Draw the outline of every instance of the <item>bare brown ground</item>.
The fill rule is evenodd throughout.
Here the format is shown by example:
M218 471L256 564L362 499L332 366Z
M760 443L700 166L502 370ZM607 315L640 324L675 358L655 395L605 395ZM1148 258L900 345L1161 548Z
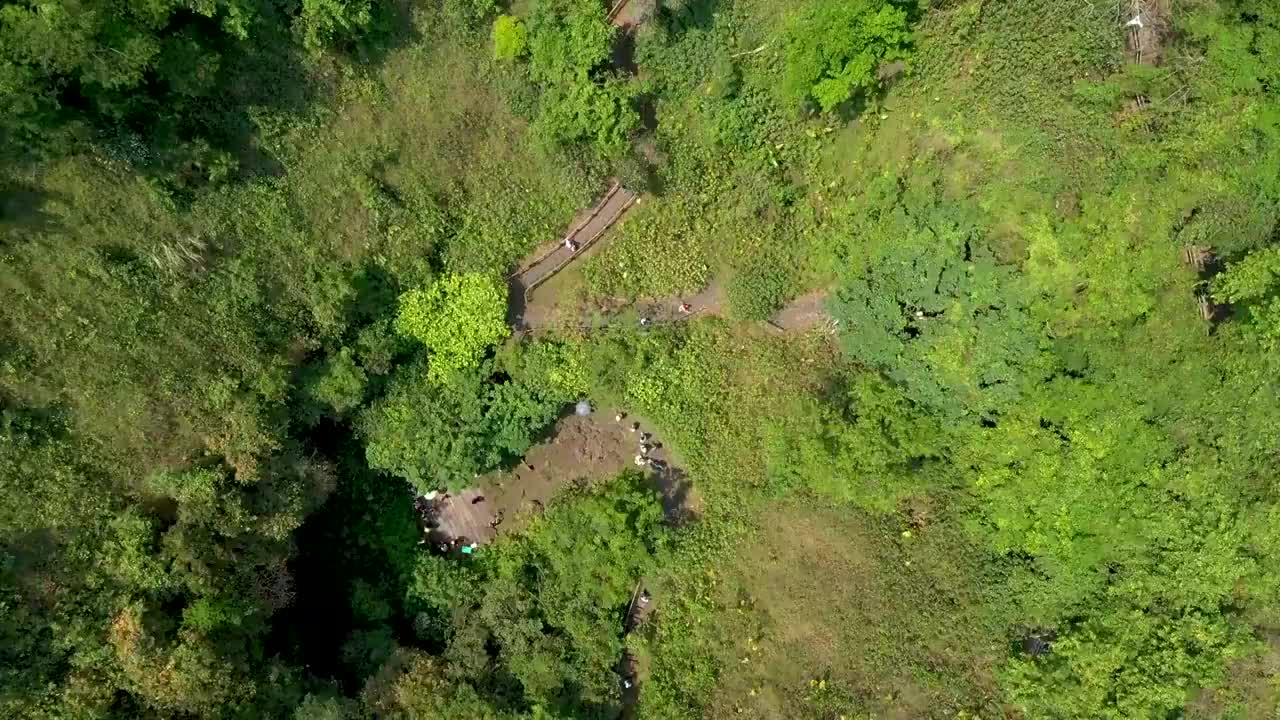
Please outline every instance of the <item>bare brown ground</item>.
M637 316L658 324L684 321L711 316L725 317L727 305L723 282L715 280L695 294L641 300L634 303L623 302L585 307L573 291L581 280L576 267L569 267L529 296L522 313L522 326L535 333L560 329L586 329L605 325L625 311L633 311ZM829 293L826 289L817 289L797 298L772 316L763 326L774 331L801 332L812 330L829 331L834 328L834 320L824 307ZM601 244L597 243L584 257L600 250ZM680 311L682 303L690 306L687 313Z
M542 512L560 492L572 486L586 486L613 478L627 468L634 468L642 433L655 431L650 424L629 416L621 423L614 420L616 410L608 409L586 417L570 416L559 421L549 439L533 447L513 469L481 475L475 487L452 496L441 514L441 529L452 534L465 534L469 539L484 544L500 533L518 531L535 515ZM669 522L680 523L697 516L701 510L701 502L681 469L678 459L666 445L648 454L666 464L665 471L644 470L656 489L662 493L664 509ZM498 521L496 531L490 530L490 523ZM640 422L640 430L631 431L635 422ZM650 441L662 442L661 436Z
M833 325L833 319L824 308L829 292L825 289L818 289L797 298L773 316L770 320L770 325L785 331L795 331L829 327Z

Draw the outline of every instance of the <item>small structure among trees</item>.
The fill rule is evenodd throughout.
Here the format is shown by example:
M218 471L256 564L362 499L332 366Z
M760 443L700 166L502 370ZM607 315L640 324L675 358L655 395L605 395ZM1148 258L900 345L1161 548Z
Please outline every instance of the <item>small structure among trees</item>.
M1131 0L1132 15L1124 25L1127 48L1130 60L1137 64L1154 66L1159 64L1162 56L1163 42L1170 29L1170 13L1169 0Z
M1182 263L1197 272L1201 280L1198 284L1195 296L1197 309L1201 319L1207 322L1213 322L1219 314L1219 306L1215 304L1207 284L1211 276L1216 273L1215 257L1210 247L1192 244L1183 247L1181 254Z

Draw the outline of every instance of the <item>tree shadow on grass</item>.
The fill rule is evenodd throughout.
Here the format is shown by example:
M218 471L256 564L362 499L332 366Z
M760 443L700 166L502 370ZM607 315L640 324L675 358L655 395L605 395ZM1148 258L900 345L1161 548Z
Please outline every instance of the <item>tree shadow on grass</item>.
M338 488L321 509L309 516L295 536L299 553L288 564L295 581L296 595L292 604L274 616L267 649L299 666L307 666L313 676L336 682L351 694L357 692L376 668L377 645L367 641L387 634L401 644L412 645L416 636L401 607L416 562L419 534L411 493L403 481L368 469L361 444L353 441L353 430L346 424L323 421L309 434L309 445L334 460L341 469ZM355 608L358 593L386 604L390 616L382 624L372 623ZM363 638L370 652L353 653Z
M721 0L660 0L658 15L659 21L666 30L674 35L690 30L709 30L715 22L715 15L721 4Z
M372 19L369 32L350 48L353 58L363 65L381 65L392 51L418 41L423 37L414 24L413 9L415 3L411 0L383 0L374 4Z
M56 218L45 210L50 200L66 198L21 182L0 181L0 248L13 244L15 240L21 240L33 234L45 232L52 229Z
M6 161L17 164L38 162L43 158L88 151L114 167L152 179L180 203L191 203L207 186L283 175L285 168L271 142L263 142L261 128L270 127L277 134L318 102L332 95L347 63L370 70L382 64L392 51L418 39L408 0L384 0L374 3L371 25L357 38L335 44L324 54L313 54L304 48L294 27L296 15L287 4L259 3L242 40L224 31L221 19L187 11L175 11L157 35L174 57L165 56L134 88L114 89L82 84L76 76L54 77L49 81L56 88L56 123L48 124L40 141ZM71 132L80 126L89 132Z
M347 324L351 327L361 327L379 319L390 310L394 311L401 289L393 276L381 266L374 263L368 263L351 277L355 293L346 306Z
M693 494L694 488L684 469L668 466L656 473L655 480L661 496L665 520L671 527L683 527L697 520L699 516Z

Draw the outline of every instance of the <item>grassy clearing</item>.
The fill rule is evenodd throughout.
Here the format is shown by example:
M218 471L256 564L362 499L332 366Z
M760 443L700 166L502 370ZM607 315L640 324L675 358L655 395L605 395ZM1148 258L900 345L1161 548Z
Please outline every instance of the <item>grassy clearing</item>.
M690 219L692 212L677 199L670 200L655 198L630 211L627 221L613 230L607 246L581 269L588 293L594 297L632 300L644 297L665 297L697 291L710 280L711 268L709 255L698 235L706 230L701 223Z
M993 673L1004 653L1005 629L995 615L996 600L984 594L982 554L970 546L959 528L944 522L904 534L908 526L892 518L877 518L818 502L793 499L758 506L749 530L727 554L733 561L710 564L696 576L690 572L666 588L675 597L664 597L661 615L648 637L653 687L644 694L644 717L828 718L840 713L853 717L953 717L961 711L998 715L1000 703Z

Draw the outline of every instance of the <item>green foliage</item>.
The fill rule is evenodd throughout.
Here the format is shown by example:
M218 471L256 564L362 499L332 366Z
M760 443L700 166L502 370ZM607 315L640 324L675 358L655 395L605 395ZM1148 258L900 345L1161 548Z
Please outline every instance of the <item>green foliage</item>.
M812 97L823 111L829 112L875 86L877 71L881 63L902 58L909 37L906 11L887 0L857 0L852 2L811 4L792 21L786 36L786 92L797 100Z
M535 79L549 84L576 84L590 81L592 73L609 58L610 43L614 35L614 29L603 22L604 15L602 7L587 0L541 0L535 4L529 20L529 39L531 71Z
M507 296L505 286L491 275L476 273L451 275L436 281L425 289L412 290L400 296L395 328L400 334L418 340L430 350L430 375L441 381L454 371L476 368L488 348L504 339L510 333L505 320Z
M572 396L567 396L540 380L498 382L491 378L493 366L486 362L475 368L459 371L441 378L416 363L395 373L384 397L365 411L361 423L370 465L406 478L424 492L443 486L456 489L470 485L476 476L520 455L532 444L534 435L550 423Z
M442 4L442 13L451 30L459 35L463 35L482 30L488 20L497 9L498 3L494 0L445 0Z
M879 226L869 230L879 242L871 245L867 267L851 272L855 279L839 288L831 309L844 325L843 347L853 359L884 372L893 382L900 384L914 401L931 406L945 415L989 414L1017 399L1040 362L1035 334L1016 273L997 262L993 252L980 244L976 228L949 218L946 209L937 209L925 220L901 212L882 216Z
M1280 427L1275 230L1280 211L1279 17L1266 2L1176 3L1158 66L1129 65L1113 13L1085 0L801 3L761 0L667 3L633 35L641 81L611 70L616 32L592 0L533 0L498 19L494 0L452 0L394 8L383 2L10 2L0 12L0 132L9 150L0 197L0 717L580 718L623 714L616 667L624 644L640 658L639 717L1153 717L1259 715L1275 704L1265 639L1280 622L1280 501L1273 481ZM666 529L657 497L639 477L564 493L542 513L510 512L498 538L469 559L422 553L411 491L462 486L520 457L568 404L584 397L652 423L680 471L668 504L683 499L680 534ZM640 328L628 314L585 335L507 343L501 276L533 248L557 236L611 174L654 191L582 265L585 293L546 300L602 306L645 297L664 304L718 280L728 303L718 316ZM838 333L773 333L757 323L799 294L828 285ZM659 593L659 615L624 639L621 618L640 577ZM1207 245L1227 266L1198 275L1178 266L1178 247ZM1016 643L1030 626L1056 632L1050 652L1032 659ZM911 70L880 96L878 73L910 45ZM1207 329L1192 299L1209 288L1225 307ZM406 47L370 45L395 14ZM657 127L638 136L639 91ZM839 110L878 106L842 126ZM809 99L832 113L796 113Z
M687 225L700 209L678 199L656 198L630 211L627 219L611 231L614 235L609 244L598 254L587 259L583 272L591 290L602 297L622 297L631 299L649 296L668 296L695 292L711 279L712 269L705 249L699 243L691 242L685 233L692 231Z
M356 341L356 354L361 369L370 374L384 375L390 371L393 362L402 349L404 341L394 330L392 320L388 319L371 324L360 331Z
M342 416L354 410L363 403L368 381L367 375L362 367L357 364L353 352L345 347L326 359L315 371L305 388L310 400L317 406L314 417L322 413ZM377 363L379 359L376 355L373 362Z
M370 0L302 0L301 12L295 22L295 29L302 35L304 47L312 51L318 51L336 42L342 42L357 37L369 27L372 17Z
M603 155L616 155L622 149L629 134L638 126L639 120L633 105L638 90L627 81L600 71L609 59L615 29L603 22L603 7L589 0L538 0L529 18L528 35L530 74L542 91L537 127L551 140L562 143L589 142Z
M765 430L766 470L776 491L792 490L799 486L869 509L890 511L905 497L928 490L939 482L937 462L941 453L940 428L936 418L916 407L880 378L860 374L851 379L844 402L833 407L803 400L768 423Z
M144 172L181 194L236 175L248 131L250 106L281 107L298 97L306 86L286 34L290 18L271 3L258 0L212 0L195 4L173 0L154 2L103 2L95 0L68 4L10 3L0 17L0 50L5 68L0 86L5 111L0 122L12 159L23 156L64 157L89 148L110 164Z
M243 616L243 610L232 603L222 599L203 597L184 609L183 614L183 626L202 634L208 634L225 625L234 625L239 624Z
M500 353L499 360L516 382L531 386L546 385L554 397L564 397L566 401L586 396L590 388L590 372L586 364L583 347L577 343L556 340L538 339L524 344L506 346Z
M614 670L622 649L620 615L630 603L636 580L652 568L666 542L660 501L637 474L627 474L598 489L565 497L518 538L482 548L475 563L445 569L432 557L422 561L434 569L419 576L436 578L430 582L418 581L409 597L453 618L449 647L444 654L462 671L463 682L479 688L505 673L518 680L531 703L575 717L585 708L616 703L617 676ZM469 644L487 638L497 651L494 665L475 655ZM443 594L436 588L443 582L455 588Z
M555 141L565 143L590 142L604 154L616 154L624 145L629 135L638 127L639 119L632 105L637 95L635 88L624 80L608 79L602 83L582 82L566 85L552 85L546 88L543 97L543 111L538 120L538 128Z
M1269 351L1275 350L1280 339L1280 248L1269 247L1250 254L1239 262L1231 264L1214 282L1214 295L1221 302L1233 303L1249 318L1251 331L1263 348Z
M747 320L766 320L785 305L796 289L792 287L790 281L793 276L774 263L764 262L753 262L749 266L734 274L727 285L726 292L734 316Z
M1237 655L1245 638L1220 616L1193 613L1173 620L1138 611L1105 615L1072 629L1054 642L1052 655L1039 660L1019 659L1007 670L1013 701L1031 716L1156 719L1178 713L1188 701L1188 688L1210 686L1220 679L1222 670L1220 658Z
M81 518L99 517L111 504L103 490L110 486L100 471L94 469L92 456L68 437L64 419L4 407L0 412L0 534L13 535L44 530L70 528L78 525ZM72 505L65 500L70 497L83 497L83 502Z
M355 703L334 697L323 697L308 694L298 706L293 714L294 720L350 720L358 716L359 710Z
M510 61L520 59L528 52L528 41L526 27L520 18L510 15L501 15L494 21L492 33L495 59Z

